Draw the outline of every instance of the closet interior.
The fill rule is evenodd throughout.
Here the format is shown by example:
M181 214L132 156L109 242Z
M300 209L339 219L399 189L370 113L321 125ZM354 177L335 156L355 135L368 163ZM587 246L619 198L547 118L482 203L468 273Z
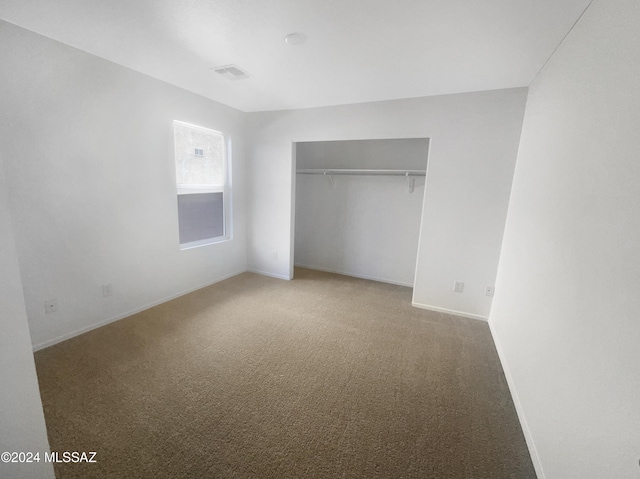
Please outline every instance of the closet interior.
M407 139L385 139L301 142L295 143L296 172L294 262L296 266L326 271L413 287L425 185L429 138L412 138Z

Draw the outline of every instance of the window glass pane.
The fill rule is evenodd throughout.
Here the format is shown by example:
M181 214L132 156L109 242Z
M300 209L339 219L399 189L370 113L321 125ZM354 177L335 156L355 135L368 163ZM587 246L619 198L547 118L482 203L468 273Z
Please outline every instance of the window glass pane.
M180 123L174 122L176 169L177 184L181 186L220 186L224 184L224 137L217 132Z
M214 193L205 193L178 195L179 236L181 244L213 238L219 237L224 235L224 220L223 193L218 192Z

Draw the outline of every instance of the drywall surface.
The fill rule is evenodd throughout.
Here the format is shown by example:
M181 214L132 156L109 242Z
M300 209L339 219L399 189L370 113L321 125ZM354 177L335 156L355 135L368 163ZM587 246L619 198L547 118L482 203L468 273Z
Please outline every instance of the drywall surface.
M549 479L640 478L640 216L640 134L640 95L636 84L640 74L640 4L634 0L595 0L530 89L499 268L496 295L489 320L522 418L537 453L539 477Z
M52 463L44 463L44 453L49 451L49 447L33 356L25 307L23 299L20 275L11 221L1 156L0 157L0 303L2 307L0 311L0 407L0 453L11 452L40 452L40 462L24 463L10 463L0 462L0 477L54 478Z
M39 347L113 319L118 318L246 269L244 206L244 115L240 112L1 21L0 26L0 83L4 86L0 102L0 152L4 159L28 317L34 346ZM179 249L172 120L179 120L220 131L232 137L233 240L183 251ZM56 298L59 311L45 316L44 301ZM104 298L102 285L111 284L113 295Z
M425 188L415 191L424 193L414 290L414 304L461 312L480 317L488 316L492 299L483 295L485 286L494 284L526 96L526 89L505 90L278 112L251 113L247 115L249 174L249 221L248 258L249 268L282 277L292 275L293 253L292 225L293 221L292 188L294 184L292 142L396 138L430 138L430 147ZM451 288L455 280L465 281L465 293L454 293Z
M331 181L326 176L297 174L295 204L295 265L409 286L413 286L425 177L381 176L333 176ZM296 170L332 168L361 169L426 169L429 139L404 139L400 140L369 140L296 143ZM413 193L409 187L409 181L414 182Z
M387 139L336 141L304 142L296 143L296 161L297 169L329 168L366 169L392 169L425 170L427 162L428 146L428 138L405 138L401 139Z

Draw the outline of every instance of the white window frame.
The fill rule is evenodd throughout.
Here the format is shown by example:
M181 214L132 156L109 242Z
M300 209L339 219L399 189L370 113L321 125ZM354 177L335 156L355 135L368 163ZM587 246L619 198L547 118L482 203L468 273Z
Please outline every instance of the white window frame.
M217 130L200 126L177 120L174 120L172 129L174 141L174 153L173 157L174 171L176 162L175 125L180 125L184 127L212 132L221 136L223 140L223 170L222 175L224 182L222 186L206 185L192 185L178 184L176 178L176 199L181 195L203 193L222 193L223 203L223 235L180 244L178 233L178 241L180 250L185 250L194 248L228 241L232 239L231 210L231 196L230 192L231 174L231 141L230 137ZM179 216L177 224L179 230ZM195 157L195 149L193 153Z

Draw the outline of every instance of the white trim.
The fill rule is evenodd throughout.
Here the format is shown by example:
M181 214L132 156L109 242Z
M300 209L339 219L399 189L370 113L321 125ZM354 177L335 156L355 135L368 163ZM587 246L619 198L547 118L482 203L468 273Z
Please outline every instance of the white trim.
M475 314L458 311L419 303L415 302L412 302L412 306L422 309L445 313L449 314L478 320L488 322L488 318L484 316Z
M294 278L295 247L296 215L296 184L297 178L296 174L297 164L297 142L291 142L291 183L290 206L290 222L289 255L288 262L289 260L289 277Z
M119 320L136 314L148 309L201 289L241 274L247 270L241 270L218 278L210 282L205 283L193 288L169 296L159 300L148 303L140 307L96 323L92 324L43 342L31 346L34 352L48 347L69 339Z
M207 193L224 193L224 185L187 185L177 184L176 186L178 195L187 195Z
M221 131L210 128L197 125L174 119L173 122L175 125L176 123L189 128L196 129L211 133L212 132L224 137L224 133L221 132Z
M425 226L425 222L424 215L428 189L429 185L428 183L430 175L429 174L431 162L431 152L433 141L433 136L427 136L428 140L427 161L425 172L425 181L421 208L420 213L420 221L418 237L418 247L416 253L416 257L414 269L414 277L413 281L414 285L414 290L412 296L412 303L416 296L415 284L417 284L418 278L418 268L421 263L420 260L420 255L423 233Z
M256 269L249 268L247 271L248 272L259 274L265 276L271 277L284 280L291 280L292 278L285 275L278 274Z
M225 242L231 240L231 238L227 236L219 236L219 237L204 239L180 244L179 247L180 250L183 251L204 246L216 244Z
M524 413L516 388L499 341L491 322L492 321L488 321L490 332L496 348L499 358L512 398L517 414L528 448L531 459L538 479L545 479L545 476L538 452Z
M344 271L340 271L321 267L295 263L295 266L298 267L315 270L331 273L363 279L368 280L392 284L402 286L413 288L413 284L389 279L366 275L357 274L349 272Z

